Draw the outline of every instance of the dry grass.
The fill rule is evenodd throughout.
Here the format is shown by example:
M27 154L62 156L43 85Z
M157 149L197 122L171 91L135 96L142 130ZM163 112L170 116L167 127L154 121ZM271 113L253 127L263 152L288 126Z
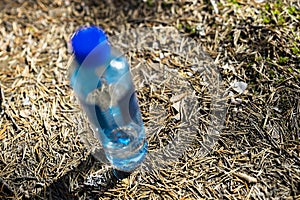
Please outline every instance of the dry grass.
M131 1L70 1L66 0L14 1L3 0L0 4L0 137L1 144L0 163L0 199L99 199L214 199L218 198L231 199L274 199L278 198L295 199L300 198L300 126L299 122L300 116L300 40L300 13L299 2L284 0L259 4L249 0L227 1L219 0L213 7L209 1ZM128 51L127 56L132 66L145 125L150 128L148 137L150 153L156 153L162 160L156 159L150 170L140 169L120 181L114 180L109 167L95 160L90 154L97 143L92 137L88 125L75 100L67 79L67 64L71 55L68 51L68 41L72 33L80 26L89 24L101 25L113 38L118 33L142 27L167 26L174 26L184 35L193 39L209 54L212 59L202 55L202 63L206 70L191 70L192 60L186 61L184 57L173 52L164 52L149 48L138 51ZM212 118L219 114L220 105L226 105L226 116L218 116L217 126L223 121L223 127L213 127L222 130L213 147L203 153L212 126L216 124ZM213 95L219 71L222 77L222 87L217 89L231 96L226 99ZM174 159L167 159L166 152L157 151L174 138L180 138L175 145L168 146L167 154L172 150L175 155ZM230 86L238 80L248 84L247 89L240 94ZM162 81L164 75L155 72L167 68L175 77ZM187 105L181 104L178 108L177 99L186 98L186 103L196 103L192 110ZM190 123L180 126L180 119L190 112ZM107 180L93 186L86 183L89 177L96 182L102 178ZM102 151L94 154L103 159ZM187 148L178 146L178 144L189 144Z

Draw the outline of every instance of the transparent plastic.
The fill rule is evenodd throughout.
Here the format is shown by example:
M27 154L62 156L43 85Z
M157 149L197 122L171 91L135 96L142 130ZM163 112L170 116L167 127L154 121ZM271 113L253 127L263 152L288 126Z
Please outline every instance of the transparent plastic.
M76 48L73 41L74 60L70 68L70 83L77 96L79 101L89 120L92 126L96 136L100 140L106 156L115 169L123 171L129 172L138 167L143 160L147 152L147 144L144 126L135 91L128 63L124 55L111 46L106 40L102 41L97 41L91 46L90 50L85 50L84 56L76 54L89 37L80 37L80 46Z

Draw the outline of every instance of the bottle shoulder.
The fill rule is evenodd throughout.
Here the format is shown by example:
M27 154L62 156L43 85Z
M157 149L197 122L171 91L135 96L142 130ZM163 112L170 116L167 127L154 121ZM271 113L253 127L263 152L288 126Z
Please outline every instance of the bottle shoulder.
M81 65L74 59L69 67L69 77L72 88L75 90L77 94L84 99L93 91L103 87L103 85L107 85L110 87L117 88L118 91L121 90L127 91L128 89L133 87L132 85L131 74L129 69L129 65L125 56L116 50L111 51L110 58L106 64L96 67L92 67Z

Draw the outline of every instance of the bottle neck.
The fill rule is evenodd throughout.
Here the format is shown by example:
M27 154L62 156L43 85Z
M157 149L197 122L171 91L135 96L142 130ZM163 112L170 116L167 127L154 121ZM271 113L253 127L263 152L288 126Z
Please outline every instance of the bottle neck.
M77 52L74 53L76 61L80 67L89 68L95 68L99 66L102 66L108 63L110 59L111 55L111 48L110 44L106 41L105 41L96 46L94 49L87 54L81 54Z

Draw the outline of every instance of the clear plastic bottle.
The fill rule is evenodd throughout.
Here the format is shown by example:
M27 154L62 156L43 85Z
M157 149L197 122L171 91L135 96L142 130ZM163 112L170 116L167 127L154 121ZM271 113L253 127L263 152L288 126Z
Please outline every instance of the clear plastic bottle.
M122 54L110 45L104 32L99 28L95 26L80 28L72 37L71 41L74 57L74 61L72 65L70 79L71 85L77 96L83 109L84 109L93 128L104 149L107 158L111 163L115 169L122 171L129 172L137 168L144 158L147 152L147 144L144 127L138 103L127 60Z

